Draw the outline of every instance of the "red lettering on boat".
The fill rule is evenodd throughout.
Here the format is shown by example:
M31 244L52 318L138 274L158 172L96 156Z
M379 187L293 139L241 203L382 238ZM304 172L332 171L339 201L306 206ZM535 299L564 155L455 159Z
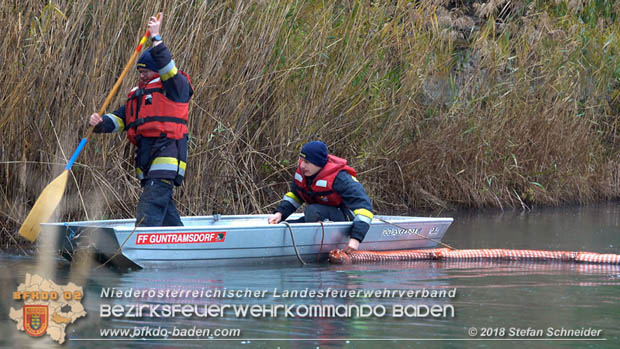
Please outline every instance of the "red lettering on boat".
M136 237L136 245L161 244L173 244L196 243L205 243L224 242L225 238L226 232L188 232L178 233L154 233L138 234Z

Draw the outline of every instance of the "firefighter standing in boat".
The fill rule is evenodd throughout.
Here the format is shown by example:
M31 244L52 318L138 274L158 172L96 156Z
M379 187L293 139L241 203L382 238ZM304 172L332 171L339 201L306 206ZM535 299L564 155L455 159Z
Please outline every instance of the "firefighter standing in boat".
M136 170L143 189L137 208L136 221L141 226L179 226L183 225L173 200L173 187L181 185L185 173L188 147L188 131L187 126L189 101L194 93L189 76L176 68L169 49L165 46L160 35L160 30L162 15L151 17L148 24L152 43L152 47L145 51L138 60L137 67L140 75L138 85L130 91L127 102L115 111L102 116L97 113L91 115L89 121L95 133L108 133L126 130L129 141L136 146Z
M291 189L276 208L275 213L267 219L270 224L276 224L285 219L305 202L307 205L304 211L303 222L314 222L327 220L334 221L353 221L348 244L344 251L349 252L357 249L369 229L373 217L372 204L363 187L356 179L356 171L347 165L347 160L328 154L327 146L321 141L312 141L303 146L300 155L299 164L291 184Z

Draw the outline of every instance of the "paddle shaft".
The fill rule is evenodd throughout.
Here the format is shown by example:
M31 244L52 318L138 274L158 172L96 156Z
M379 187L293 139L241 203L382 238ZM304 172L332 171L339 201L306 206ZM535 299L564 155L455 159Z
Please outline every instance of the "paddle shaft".
M150 34L150 31L147 29L144 35L141 39L139 43L123 70L121 74L113 86L100 109L98 111L98 115L103 115L106 109L118 91L124 79L136 60L145 42L147 41ZM81 141L87 140L91 135L93 133L94 127L91 127L85 138Z
M80 142L67 164L63 172L44 188L42 192L37 199L19 230L19 235L33 242L37 239L40 229L40 223L47 221L50 218L63 197L69 172L72 166L83 149L88 139L93 132L94 127L91 127L88 133ZM114 97L127 73L135 61L143 45L149 37L150 32L148 28L124 69L109 93L104 103L99 111L100 115L104 113L111 100Z

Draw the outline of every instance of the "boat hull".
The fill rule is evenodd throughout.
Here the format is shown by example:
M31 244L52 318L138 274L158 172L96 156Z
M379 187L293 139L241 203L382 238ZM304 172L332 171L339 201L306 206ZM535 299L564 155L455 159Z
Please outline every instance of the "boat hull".
M244 263L288 262L298 260L295 247L301 258L307 262L326 259L329 251L336 248L345 248L352 222L299 223L267 225L268 215L215 216L183 217L184 227L152 227L134 228L135 220L109 220L42 224L42 230L49 234L56 234L56 245L61 255L70 260L74 259L77 253L87 251L93 255L98 262L124 269L175 267L193 265L226 265ZM376 216L364 240L360 245L360 249L377 251L430 248L436 247L452 222L452 218L438 218L391 216ZM291 220L299 218L298 214L292 216Z

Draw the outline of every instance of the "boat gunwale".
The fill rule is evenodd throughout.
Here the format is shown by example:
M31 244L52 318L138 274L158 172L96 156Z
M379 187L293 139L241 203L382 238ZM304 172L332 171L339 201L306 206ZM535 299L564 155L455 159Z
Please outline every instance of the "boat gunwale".
M218 217L213 215L207 216L188 216L182 217L182 220L188 222L200 220L210 221L211 224L176 226L142 227L134 227L135 219L122 219L64 222L56 222L42 223L41 226L56 226L81 227L99 229L111 229L119 233L130 232L157 232L164 231L168 232L201 229L234 229L261 228L268 227L273 229L280 228L287 228L282 223L276 224L270 224L266 221L270 215L264 214L256 215L223 215ZM421 223L452 223L454 218L448 217L433 217L376 215L375 217L383 219L389 222L373 219L371 225L379 226L382 225L392 225L396 227L400 224ZM328 221L322 223L327 227L335 227L351 225L353 221ZM288 222L293 227L302 225L306 227L322 226L320 222ZM234 224L234 220L245 220L252 224ZM230 220L232 224L213 224L218 222ZM303 214L299 213L289 217L295 219L303 216ZM252 221L259 221L262 219L266 220L263 223Z

